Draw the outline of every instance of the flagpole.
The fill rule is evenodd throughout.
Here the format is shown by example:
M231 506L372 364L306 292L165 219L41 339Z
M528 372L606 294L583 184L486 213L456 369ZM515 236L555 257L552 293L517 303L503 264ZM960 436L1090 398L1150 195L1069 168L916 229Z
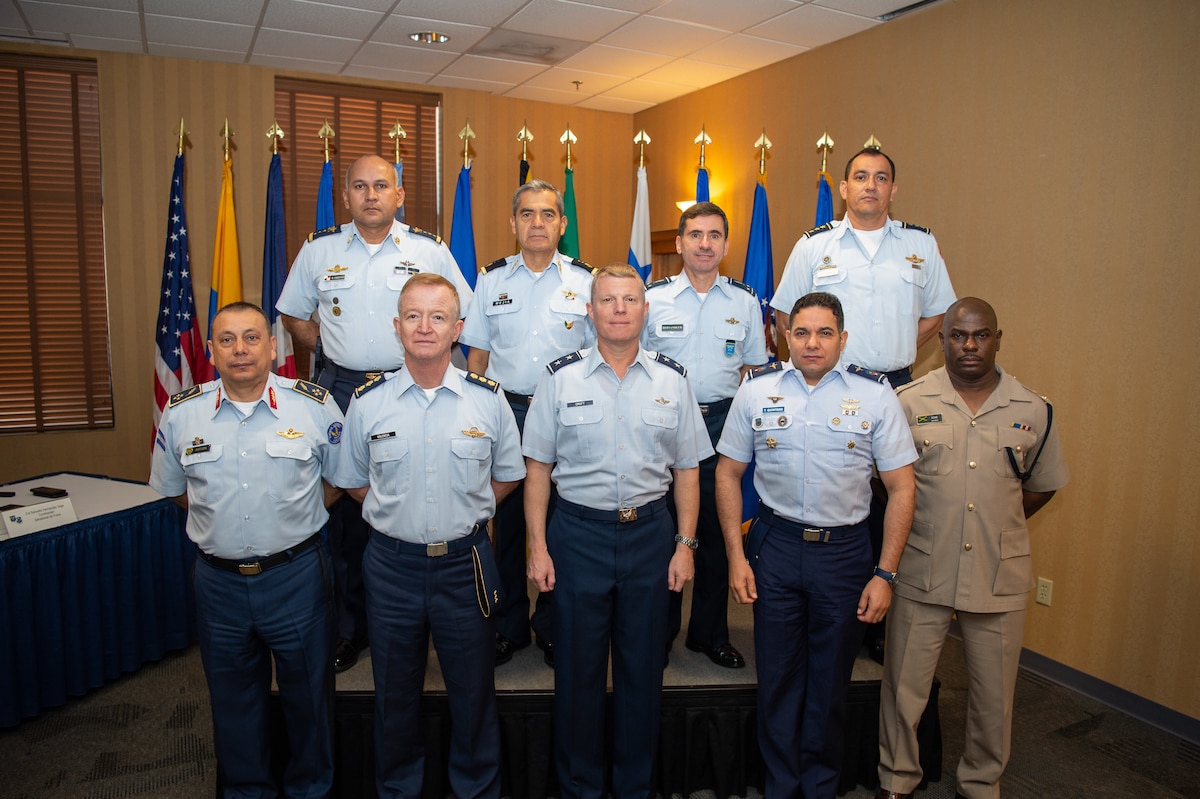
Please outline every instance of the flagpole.
M517 139L521 144L522 150L521 159L519 167L519 186L524 185L527 181L530 168L527 150L528 144L534 140L534 136L528 129L527 122L523 122L523 126L517 135Z
M569 124L560 138L560 143L566 144L566 163L563 194L565 215L568 220L568 226L559 243L559 251L571 258L578 259L580 255L578 218L576 210L576 202L574 189L573 172L571 165L571 146L579 140L571 130Z
M639 156L637 175L637 189L635 197L635 206L632 225L628 263L636 269L643 280L648 282L652 272L652 260L647 173L644 165L645 147L652 140L642 128L632 141L638 146Z
M333 185L332 166L330 152L330 140L336 135L327 118L316 134L323 142L324 160L319 184L316 211L316 223L315 230L324 230L335 226L335 214L333 204Z
M403 191L403 162L401 156L401 140L407 138L407 134L397 118L395 123L388 133L389 137L393 139L394 145L394 162L396 174L396 185L399 190ZM396 221L405 222L405 206L402 202L398 207L395 215Z
M693 142L700 145L700 151L696 185L696 202L708 202L710 198L708 174L705 164L705 147L713 142L711 138L706 132L705 127L702 123L702 129Z
M814 220L814 227L819 227L834 221L831 179L827 171L827 160L829 152L834 148L834 142L826 130L816 144L822 155L821 162L821 169L818 175L818 194L816 210Z

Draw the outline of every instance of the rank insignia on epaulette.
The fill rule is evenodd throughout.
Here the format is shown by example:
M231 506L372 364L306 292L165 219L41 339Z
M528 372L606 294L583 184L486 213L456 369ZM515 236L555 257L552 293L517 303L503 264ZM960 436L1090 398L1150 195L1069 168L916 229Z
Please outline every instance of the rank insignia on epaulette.
M199 396L202 392L202 385L197 384L185 390L172 395L168 403L169 407L173 407L189 399Z
M650 283L646 286L647 289L651 289L663 286L669 285L671 281L670 277L665 277L658 280L654 281Z
M321 403L325 402L329 393L327 389L317 384L301 379L296 379L293 385L293 390Z
M308 236L308 241L311 242L318 238L338 233L340 230L340 226L336 225L315 231Z
M667 366L678 372L680 374L686 376L686 368L681 364L660 352L654 354L654 360Z
M922 226L905 222L900 222L903 229L910 230L914 230L925 233L931 235L931 231L927 228Z
M831 221L822 225L809 230L804 233L802 237L809 237L814 235L832 230L834 226L834 222Z
M749 285L745 283L732 278L727 278L730 285L737 287L753 295L757 296L755 289Z
M355 396L360 397L368 391L380 385L385 381L385 377L381 372L371 377L363 384L359 386L355 389Z
M752 380L760 376L780 371L784 368L782 363L778 361L760 366L750 370L747 375L747 380Z
M572 258L569 263L574 266L579 267L585 270L590 274L594 274L597 269L577 258Z
M467 372L466 379L469 382L486 388L494 393L498 392L499 388L499 384L494 380L473 372Z
M494 269L500 268L506 265L507 261L507 258L500 258L485 266L480 270L485 274Z
M415 226L410 226L410 231L414 234L426 237L433 240L438 244L442 243L441 237L434 233L425 230Z
M552 374L556 372L564 366L582 360L582 355L579 351L575 351L566 355L562 356L547 364L548 371Z
M846 368L846 372L872 380L881 384L887 385L888 381L885 373L867 369L850 363Z

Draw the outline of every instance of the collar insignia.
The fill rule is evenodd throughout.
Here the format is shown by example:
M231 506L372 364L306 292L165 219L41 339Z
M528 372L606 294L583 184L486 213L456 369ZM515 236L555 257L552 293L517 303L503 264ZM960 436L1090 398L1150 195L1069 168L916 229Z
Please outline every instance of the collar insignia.
M272 410L277 410L278 406L277 405L275 392L273 387L269 387L268 390L269 404Z

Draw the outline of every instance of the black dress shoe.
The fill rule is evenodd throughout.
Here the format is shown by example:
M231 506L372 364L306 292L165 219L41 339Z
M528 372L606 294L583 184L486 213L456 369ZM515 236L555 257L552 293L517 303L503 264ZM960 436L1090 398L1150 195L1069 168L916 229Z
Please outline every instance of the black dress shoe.
M890 791L881 787L877 793L875 799L910 799L914 795L911 793L903 793Z
M351 668L356 664L359 652L359 648L354 645L350 640L346 639L339 640L335 649L334 665L335 673L341 673Z
M867 646L869 657L878 664L883 665L885 656L885 643L883 638L876 638L867 641Z
M727 642L716 648L710 648L696 642L689 640L684 643L687 649L705 654L714 663L720 666L733 669L745 667L746 663L744 657L732 644Z
M537 642L538 647L543 651L543 658L546 665L552 669L555 667L554 656L554 645L551 643L540 641Z
M502 635L496 635L495 660L495 665L497 666L505 664L511 660L515 652L524 647L509 639Z

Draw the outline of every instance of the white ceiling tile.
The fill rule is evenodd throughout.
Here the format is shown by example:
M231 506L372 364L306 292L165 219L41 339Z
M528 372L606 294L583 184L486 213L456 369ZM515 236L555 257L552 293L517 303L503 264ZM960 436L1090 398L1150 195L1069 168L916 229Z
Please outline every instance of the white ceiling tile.
M813 0L813 5L830 8L868 18L875 19L882 15L911 5L915 0Z
M588 45L584 42L577 40L516 31L501 28L494 30L476 44L469 52L474 55L495 57L500 59L515 60L546 66L556 65L575 54Z
M742 74L742 70L726 66L684 59L679 59L648 73L642 77L654 81L686 85L695 89L713 85Z
M690 59L740 68L749 71L786 59L803 52L809 48L742 34L735 34L716 43L691 54Z
M210 48L202 48L183 45L149 43L147 47L148 55L186 59L195 59L233 63L246 63L246 52L221 51Z
M653 107L654 103L643 101L630 100L602 95L580 102L577 107L595 110L632 114Z
M816 6L806 5L775 18L769 22L748 29L746 33L792 44L811 48L852 35L879 24L875 21Z
M257 25L260 18L265 0L205 0L202 5L194 0L144 0L144 13L184 18L202 18L209 21L249 25Z
M529 0L487 0L483 3L478 0L405 0L397 6L405 16L440 20L492 27L498 25L526 4Z
M559 0L531 0L531 2L505 22L502 27L506 29L549 36L582 40L594 40L633 19L636 15L630 12Z
M154 15L146 15L145 22L147 43L168 44L211 48L215 50L238 51L244 55L253 40L254 28L249 26Z
M551 103L559 105L573 105L587 98L588 95L580 94L573 91L562 91L550 88L539 87L528 84L524 84L511 89L503 95L510 98Z
M465 55L460 57L442 72L443 75L497 82L522 83L544 70L544 66L520 62L469 55Z
M352 64L343 70L342 74L347 76L373 79L387 81L408 83L421 85L427 83L434 74L405 70Z
M737 32L795 8L795 4L787 0L755 0L751 2L734 3L727 0L670 0L649 12L651 16L687 22L700 22L707 26L731 32Z
M445 68L457 58L457 54L416 47L407 47L369 42L356 54L349 67L381 68L397 70L410 70L416 72L433 74Z
M605 91L626 81L627 77L602 74L557 67L546 70L527 81L523 85L560 91L574 94L580 99ZM582 81L577 91L572 81Z
M724 37L726 33L715 29L669 20L643 16L636 19L600 40L605 44L677 57L687 55Z
M619 75L625 77L636 77L665 64L671 60L669 56L597 44L593 44L562 62L559 66L565 68L575 68L598 73Z
M27 35L25 22L19 14L16 6L11 3L0 3L0 31L2 31L2 35Z
M76 7L100 9L138 12L138 4L137 0L54 0L59 4Z
M325 61L317 59L307 59L289 56L272 55L255 52L248 61L252 65L329 74L339 74L343 63L337 62Z
M344 64L353 56L361 44L358 40L304 33L263 28L259 32L255 42L254 50L255 54L288 58L295 58L297 54L304 54L309 59L298 59Z
M126 40L78 35L73 35L70 40L75 47L110 52L134 53L139 54L144 53L141 40Z
M440 86L480 91L498 95L511 88L511 83L483 80L447 75L437 76L435 85Z
M693 91L692 87L684 85L660 83L637 78L600 95L632 100L649 102L655 104L665 102Z
M141 37L141 27L139 17L136 12L69 6L54 3L32 2L23 2L21 7L34 31L57 32L126 40Z
M463 24L409 16L393 15L387 17L372 37L372 41L395 44L402 42L412 43L409 35L416 32L435 31L450 36L450 41L444 44L429 47L459 53L466 52L490 32L490 27Z
M336 35L343 38L361 39L370 34L383 18L382 12L352 9L304 0L271 0L262 24L264 28L269 28L327 35Z
M573 0L578 5L596 5L612 9L617 9L634 12L639 14L647 12L661 4L664 0L598 0L598 2L588 2L588 0Z

